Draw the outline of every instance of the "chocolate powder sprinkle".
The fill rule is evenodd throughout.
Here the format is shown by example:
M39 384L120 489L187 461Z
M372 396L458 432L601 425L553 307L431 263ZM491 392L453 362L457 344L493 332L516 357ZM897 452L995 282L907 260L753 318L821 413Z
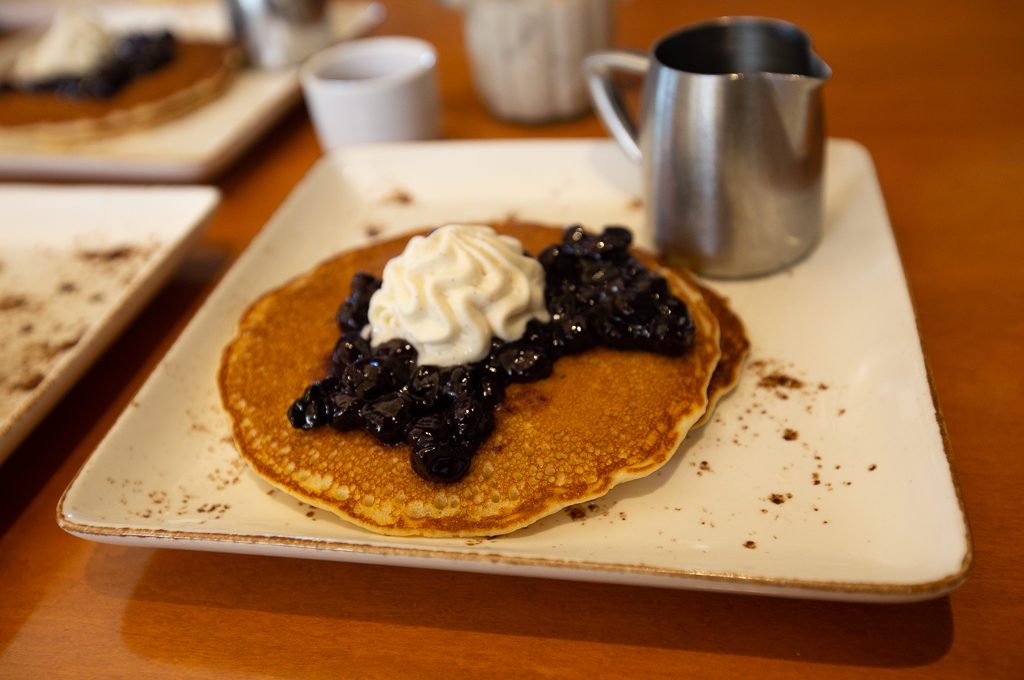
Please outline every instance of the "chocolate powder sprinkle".
M799 438L799 434L797 431L790 428L786 428L782 434L782 438L787 441L793 441Z
M762 377L758 384L758 387L770 389L800 389L804 387L804 383L800 380L791 376L778 372L774 372L766 376Z
M139 251L132 247L122 246L100 250L83 250L79 251L78 256L85 261L100 262L108 262L127 259L136 255Z
M748 549L756 549L757 546L755 542L751 540L747 540L742 546Z
M46 343L43 348L46 358L50 359L76 346L80 341L83 334L78 335L60 343L52 344Z
M23 295L8 294L6 295L0 296L0 311L5 311L23 308L28 304L27 298Z
M414 199L407 191L401 189L397 189L393 192L384 198L382 202L387 203L403 205L407 205L413 203Z
M18 381L10 385L11 390L24 391L30 391L34 389L43 381L45 377L42 373L35 372Z

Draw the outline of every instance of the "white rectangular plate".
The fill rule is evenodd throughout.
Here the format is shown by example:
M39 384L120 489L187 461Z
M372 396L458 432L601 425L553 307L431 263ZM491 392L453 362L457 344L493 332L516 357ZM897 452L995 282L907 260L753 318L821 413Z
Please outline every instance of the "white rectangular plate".
M300 91L296 69L271 70L244 69L221 96L189 114L157 126L71 146L29 145L0 131L0 177L66 178L145 181L197 182L213 177L235 159L299 99ZM186 4L111 4L98 7L106 22L119 30L171 27L178 35L209 40L228 40L227 16L220 2ZM331 4L332 29L337 40L358 36L383 19L383 7L375 2L335 2ZM24 21L44 19L53 11L54 3L26 3L0 0L0 17L7 16Z
M221 349L233 336L239 315L257 296L305 270L328 254L413 228L453 221L502 219L510 215L555 223L627 224L645 241L637 169L608 141L517 141L392 145L351 149L323 159L300 184L218 288L67 491L59 509L61 526L76 535L101 541L651 585L841 599L896 601L936 597L960 584L970 564L970 540L929 385L906 284L869 155L850 141L830 141L827 170L827 222L823 241L812 256L791 269L764 279L718 284L747 323L754 353L741 383L705 428L691 435L670 463L648 478L623 485L585 508L558 513L516 533L489 540L390 538L369 533L283 495L250 473L233 448L215 384ZM771 388L773 372L801 382Z
M4 213L0 247L0 462L17 445L168 278L194 241L220 199L216 189L205 187L158 187L148 188L96 186L62 187L8 184L0 186L0 200Z

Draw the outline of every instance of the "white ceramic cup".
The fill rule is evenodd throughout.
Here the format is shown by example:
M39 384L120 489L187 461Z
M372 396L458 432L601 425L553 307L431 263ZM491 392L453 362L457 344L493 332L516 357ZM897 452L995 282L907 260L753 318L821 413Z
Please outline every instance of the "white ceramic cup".
M436 52L430 43L415 38L394 36L369 38L341 43L315 54L299 70L305 98L321 147L326 151L355 144L436 138L439 125L439 105L436 72Z

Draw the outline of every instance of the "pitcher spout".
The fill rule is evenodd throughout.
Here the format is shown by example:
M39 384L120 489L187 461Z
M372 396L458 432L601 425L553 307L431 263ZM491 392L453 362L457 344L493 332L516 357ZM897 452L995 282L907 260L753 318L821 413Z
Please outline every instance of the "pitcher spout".
M832 77L832 70L824 60L813 50L808 50L809 69L808 80L816 81L816 87L819 87Z

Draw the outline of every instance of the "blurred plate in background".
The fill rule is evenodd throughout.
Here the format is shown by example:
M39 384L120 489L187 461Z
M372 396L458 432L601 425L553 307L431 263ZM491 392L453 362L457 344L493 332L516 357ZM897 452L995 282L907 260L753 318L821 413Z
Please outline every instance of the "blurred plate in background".
M23 184L0 184L0 202L4 211L3 228L0 232L0 462L12 451L158 290L186 254L219 201L218 190L208 187L130 187L96 186L60 187Z
M296 68L273 70L244 69L221 96L184 116L153 127L67 146L46 146L0 130L0 178L197 182L208 180L224 169L299 100L300 92ZM169 28L186 39L228 40L230 32L226 13L220 3L197 2L193 3L101 3L96 6L107 23L119 30ZM373 2L332 2L330 8L335 39L342 40L358 36L384 20L384 6ZM0 25L26 27L47 21L58 3L0 0Z

